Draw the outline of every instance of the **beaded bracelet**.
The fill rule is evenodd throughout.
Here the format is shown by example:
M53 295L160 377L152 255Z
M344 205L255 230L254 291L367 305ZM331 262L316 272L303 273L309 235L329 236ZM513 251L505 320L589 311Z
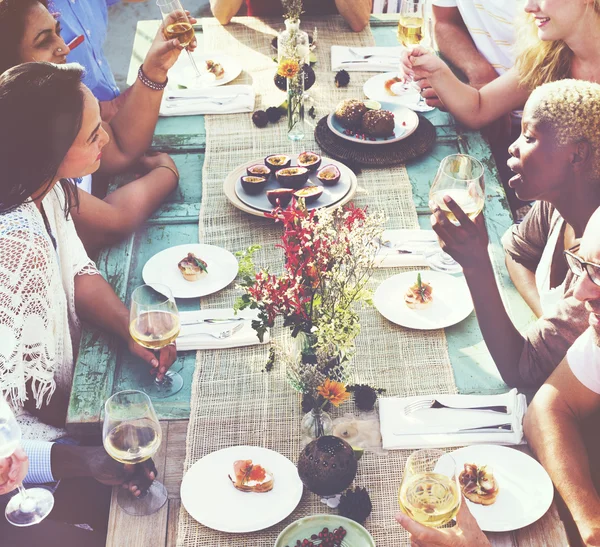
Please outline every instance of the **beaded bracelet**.
M166 88L168 81L168 77L164 83L158 83L151 80L147 77L143 71L142 66L140 66L138 72L138 79L146 86L156 91L161 91Z
M179 182L180 178L180 176L178 172L176 170L169 166L165 165L160 165L156 167L159 168L165 168L169 170L176 176L177 182Z

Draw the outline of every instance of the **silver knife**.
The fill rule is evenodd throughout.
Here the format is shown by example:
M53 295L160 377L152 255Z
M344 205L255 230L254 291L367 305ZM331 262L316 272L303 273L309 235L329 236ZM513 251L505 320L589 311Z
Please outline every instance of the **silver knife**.
M438 435L439 434L473 433L483 433L490 432L488 433L497 432L502 433L513 432L513 428L511 423L488 426L482 426L471 428L466 428L444 431L433 432L427 431L423 433L407 432L394 432L394 435L398 436L407 435L430 434Z
M340 65L341 64L360 63L369 63L377 65L377 64L382 65L388 65L391 63L381 62L372 62L370 58L366 60L349 60L341 61Z
M179 323L183 326L187 325L206 324L220 324L233 323L243 321L250 320L250 318L235 317L229 317L227 318L213 318L199 319L187 321L184 320Z
M224 100L233 99L239 96L240 94L235 95L224 95L220 96L212 95L195 95L191 96L175 95L171 95L166 97L166 101L193 100L218 100L216 101Z

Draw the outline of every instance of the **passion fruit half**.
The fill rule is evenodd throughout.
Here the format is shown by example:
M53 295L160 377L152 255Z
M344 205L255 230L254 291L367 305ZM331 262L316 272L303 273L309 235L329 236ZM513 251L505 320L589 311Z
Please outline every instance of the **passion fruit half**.
M316 176L320 182L326 186L332 186L338 183L341 177L341 172L335 165L331 164L324 167L318 171Z
M253 195L259 194L263 189L267 182L267 178L263 176L243 176L240 178L242 187L246 193Z
M247 176L268 177L270 176L271 172L270 168L266 165L262 164L255 164L247 167Z
M267 191L266 194L269 201L274 207L281 206L279 207L285 208L289 204L291 200L294 195L294 190L286 188L280 188Z
M274 154L266 157L264 161L265 165L270 169L271 173L273 173L280 169L286 168L291 165L291 159L289 156L281 154Z
M280 169L274 173L280 185L286 188L301 189L307 181L309 174L309 170L304 167L286 167L288 168Z
M299 154L297 162L298 166L304 167L308 168L310 172L315 171L320 166L321 162L321 156L313 152L306 151Z
M314 202L320 198L323 193L323 188L319 186L307 186L295 191L294 195L296 199L303 198L306 204L310 204Z

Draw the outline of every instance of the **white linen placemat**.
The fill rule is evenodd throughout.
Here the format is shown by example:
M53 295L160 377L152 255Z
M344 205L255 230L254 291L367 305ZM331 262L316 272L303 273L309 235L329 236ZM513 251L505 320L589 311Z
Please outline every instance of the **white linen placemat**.
M160 107L160 115L164 117L209 114L228 114L254 111L255 93L251 85L231 85L209 88L197 89L166 89Z
M343 69L348 71L367 72L381 72L398 71L402 47L398 46L394 47L355 47L351 48L344 46L331 46L331 55L332 71L336 71ZM360 58L364 55L374 55L366 59ZM351 49L360 55L353 54L350 50Z
M523 442L523 432L522 421L527 408L525 396L514 389L507 393L499 395L438 395L401 398L380 398L379 405L382 440L384 449L410 449L455 447L476 444L488 444L515 445ZM510 414L486 411L437 409L421 410L408 415L404 414L404 406L422 399L435 399L445 405L470 407L503 405L508 407ZM500 424L511 423L514 429L510 432L444 433L458 429Z

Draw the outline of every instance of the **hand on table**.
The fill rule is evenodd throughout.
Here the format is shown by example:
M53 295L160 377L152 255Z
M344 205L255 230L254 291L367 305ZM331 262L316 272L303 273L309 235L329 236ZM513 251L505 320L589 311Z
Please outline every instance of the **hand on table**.
M146 174L162 166L168 167L172 169L178 174L178 170L172 158L167 154L163 152L149 151L140 158L139 164L144 174Z
M489 541L470 512L463 497L461 507L456 517L457 525L451 528L447 528L439 529L427 527L414 521L403 513L396 513L396 519L411 535L411 546L417 547L491 547Z
M8 493L12 491L20 485L27 474L29 464L27 455L21 447L18 447L11 456L0 459L0 495Z
M456 203L450 196L444 196L444 202L456 217L461 226L456 226L444 215L439 206L432 202L429 204L432 211L431 221L432 227L438 236L443 251L447 253L462 266L465 272L470 269L474 270L485 261L489 261L488 246L489 241L483 213L480 213L473 222Z
M152 367L150 371L151 374L156 375L158 381L162 381L165 374L175 361L177 356L176 353L177 352L175 342L172 343L158 350L158 359L154 352L140 345L130 338L128 345L129 351L134 355L139 357L148 363Z

